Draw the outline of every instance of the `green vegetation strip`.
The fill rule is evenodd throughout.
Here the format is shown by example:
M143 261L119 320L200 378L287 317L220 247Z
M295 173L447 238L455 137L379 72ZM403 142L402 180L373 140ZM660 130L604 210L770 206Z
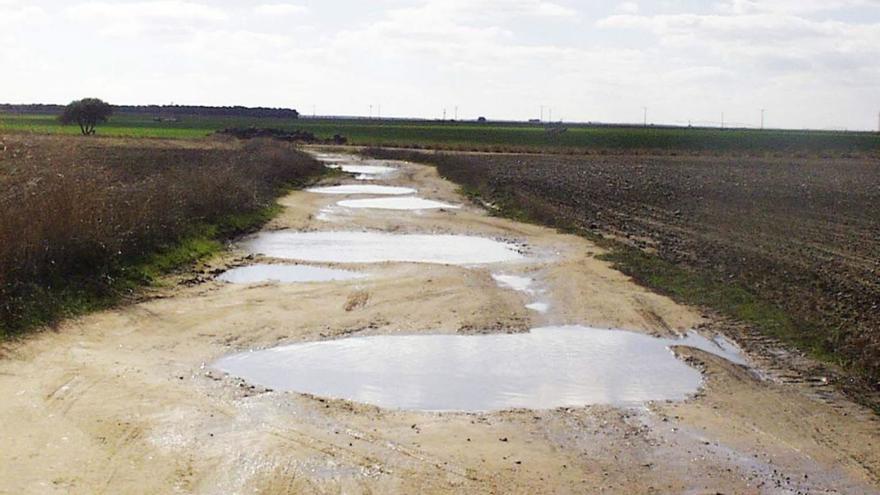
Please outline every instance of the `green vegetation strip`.
M694 306L711 308L720 313L753 326L764 334L790 342L810 351L814 356L827 360L839 361L826 348L817 341L807 338L802 326L780 308L763 300L739 284L719 282L694 271L688 270L634 248L605 240L600 243L611 251L599 258L611 262L614 268L632 277L640 283L671 297L676 301Z
M323 139L339 134L345 136L354 145L484 151L520 151L566 153L643 149L685 152L734 152L875 153L880 151L880 134L867 132L807 131L734 129L600 126L566 123L564 133L555 128L533 123L371 120L363 119L308 119L209 117L185 117L175 121L157 121L146 116L119 114L97 128L98 135L122 137L183 138L203 137L223 128L258 127L308 131ZM32 132L44 134L77 134L81 131L75 126L61 126L55 117L47 115L0 114L0 132Z

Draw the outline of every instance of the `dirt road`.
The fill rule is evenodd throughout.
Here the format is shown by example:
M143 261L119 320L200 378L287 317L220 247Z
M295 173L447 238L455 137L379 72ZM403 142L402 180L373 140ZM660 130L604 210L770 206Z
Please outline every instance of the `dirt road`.
M516 332L547 324L575 324L669 335L699 326L711 329L714 323L696 311L644 290L594 257L601 251L584 239L488 216L475 206L423 212L327 209L342 198L300 191L283 198L284 211L266 229L362 230L469 234L518 242L531 257L517 269L540 280L553 307L545 315L525 308L525 295L496 285L489 268L403 263L353 265L371 276L353 281L306 284L230 285L211 279L217 269L254 262L238 249L171 283L146 302L82 318L4 348L0 369L0 493L209 493L880 493L880 424L872 413L809 385L784 383L785 357L749 356L752 366L745 369L698 350L678 349L679 355L704 371L706 385L694 398L682 403L652 403L630 409L607 406L474 414L391 411L343 401L259 389L211 370L211 362L232 352L353 335ZM462 205L465 200L430 167L399 163L399 173L381 184L417 188L421 197Z

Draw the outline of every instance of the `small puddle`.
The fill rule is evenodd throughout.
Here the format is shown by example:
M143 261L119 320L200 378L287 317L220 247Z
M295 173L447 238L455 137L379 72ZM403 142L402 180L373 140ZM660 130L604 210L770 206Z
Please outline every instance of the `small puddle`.
M532 288L534 281L532 278L514 275L492 274L492 277L500 287L509 289L528 294L535 294L535 292Z
M259 264L236 268L227 271L217 277L218 280L235 284L251 284L271 282L290 283L323 282L350 280L364 278L364 274L350 271L303 265Z
M317 153L313 156L320 161L327 163L340 163L351 162L358 159L352 155L341 154L331 153Z
M698 391L702 383L701 373L674 356L669 346L680 345L698 347L726 357L727 352L712 340L693 334L683 339L659 339L637 333L570 326L539 328L525 334L476 335L372 336L299 344L233 355L221 359L213 365L216 369L264 387L354 401L391 409L476 412L519 408L544 409L601 404L624 406L659 400L683 400Z
M374 185L338 185L340 186L319 187L306 190L313 193L332 195L390 195L404 195L415 194L418 190L410 188Z
M397 171L397 169L392 167L376 165L361 165L346 163L328 163L326 167L340 169L344 172L348 173L355 174L357 180L374 180L387 177L391 175Z
M492 277L500 287L510 289L527 294L531 296L536 296L542 294L543 290L536 290L534 287L535 280L528 277L514 275L492 274ZM541 314L549 313L550 303L538 301L527 304L526 308L537 312Z
M405 197L401 198L375 198L352 200L344 200L337 203L338 206L356 209L375 209L398 210L414 210L437 209L458 209L461 207L453 205L431 200L415 197Z
M415 235L368 232L306 232L281 231L260 233L242 245L249 252L275 258L328 263L422 262L429 263L467 265L494 263L523 260L524 256L518 252L515 245L486 238L458 235Z
M550 307L549 303L541 302L532 303L525 305L526 308L537 312L542 314L546 314L549 311Z

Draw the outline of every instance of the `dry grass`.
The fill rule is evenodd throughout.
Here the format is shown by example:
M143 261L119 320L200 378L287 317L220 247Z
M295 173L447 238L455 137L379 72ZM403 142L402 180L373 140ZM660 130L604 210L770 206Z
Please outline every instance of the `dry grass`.
M52 315L53 311L33 311L41 306L65 305L62 301L40 301L44 298L86 287L92 292L112 289L115 279L126 277L125 268L207 226L227 223L232 216L257 212L271 205L282 186L314 176L322 171L321 165L287 144L263 141L242 143L214 141L183 142L179 141L79 138L17 135L0 136L0 329L0 334L16 332ZM227 225L230 232L241 226Z

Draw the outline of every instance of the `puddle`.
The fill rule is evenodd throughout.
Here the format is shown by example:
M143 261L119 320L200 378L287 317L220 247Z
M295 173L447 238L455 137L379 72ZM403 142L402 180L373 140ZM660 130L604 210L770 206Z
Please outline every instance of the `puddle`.
M313 156L320 161L328 163L338 163L351 162L357 159L355 156L351 155L331 153L317 153Z
M348 173L355 174L357 180L374 180L387 177L395 173L397 169L392 167L376 165L361 165L346 163L328 163L326 167L340 169L344 172Z
M497 274L492 274L492 277L500 287L513 290L527 294L531 296L535 296L543 294L544 290L538 290L534 288L535 280L531 278L522 276ZM537 312L541 314L545 314L549 312L550 304L546 302L533 302L526 305L526 308Z
M337 186L311 188L306 191L319 194L338 195L356 195L360 194L379 195L403 195L414 194L418 191L411 188L375 185L341 185Z
M276 258L329 263L335 262L342 263L414 262L467 265L516 261L524 259L513 244L477 237L458 235L412 235L369 232L308 232L281 231L261 233L245 242L243 247L250 252Z
M352 157L340 156L327 156L325 157L317 157L318 159L326 164L332 164L349 163L353 161Z
M225 272L217 277L218 280L235 284L250 284L270 282L290 283L323 282L350 280L364 278L364 274L350 271L303 265L257 264L233 269Z
M345 208L362 209L412 210L439 209L458 209L461 207L453 205L431 200L415 197L404 197L402 198L375 198L352 200L346 200L338 202L337 205Z
M526 308L537 312L542 314L546 314L549 310L550 306L548 303L540 302L536 302L534 303L528 304L525 306Z
M625 406L658 400L683 400L697 391L702 383L701 373L672 355L669 345L707 346L710 352L726 353L713 341L694 334L684 339L660 339L636 333L570 326L539 328L525 334L476 335L372 336L300 344L228 356L214 363L216 369L268 388L350 400L392 409L477 412L518 408L543 409L601 404Z
M527 277L513 275L491 274L492 277L500 287L530 294L534 294L536 292L531 288L534 283L534 279Z
M736 364L747 365L747 362L743 356L741 349L733 342L720 335L710 339L701 335L694 331L690 331L684 338L673 340L671 345L678 345L688 347L696 348L721 357Z

